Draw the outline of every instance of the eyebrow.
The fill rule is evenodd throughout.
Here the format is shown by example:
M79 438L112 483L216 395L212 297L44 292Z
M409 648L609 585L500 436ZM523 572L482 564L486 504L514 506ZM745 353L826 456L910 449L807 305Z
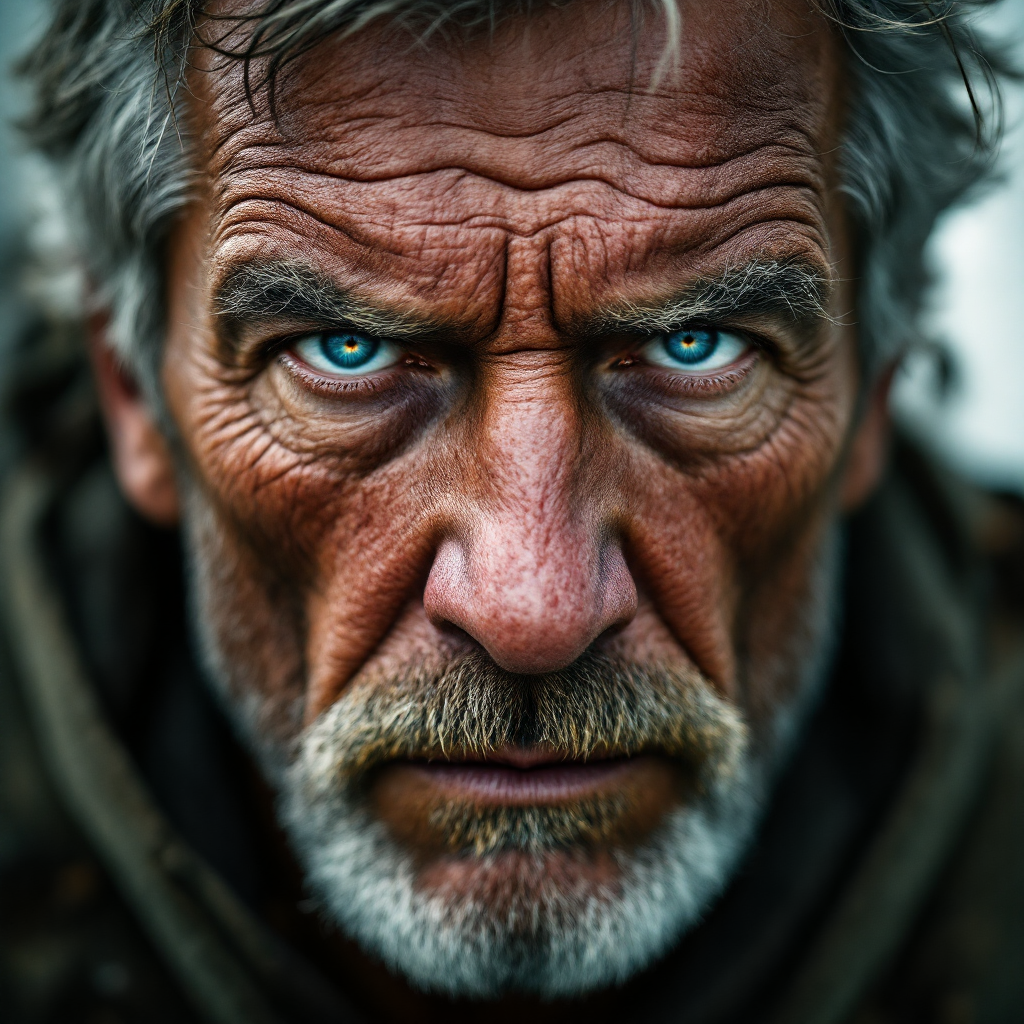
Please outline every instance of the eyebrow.
M667 302L645 303L627 302L582 319L582 333L595 334L623 331L653 333L687 326L772 317L788 322L802 332L810 332L823 321L836 322L827 311L834 282L808 261L755 260L717 275L697 279ZM421 337L446 327L435 319L395 311L357 297L300 261L249 261L230 270L214 290L213 311L222 319L225 333L236 341L244 325L270 320L339 326L400 340Z
M739 267L731 268L719 275L695 279L681 292L668 301L648 304L628 302L604 311L587 323L589 330L602 333L624 330L656 333L691 325L743 321L771 317L790 323L800 331L811 331L824 321L836 322L828 311L834 284L833 279L807 261L754 260Z
M345 290L304 263L289 261L252 261L237 266L228 272L214 289L213 310L222 321L226 333L237 337L244 325L270 320L280 320L329 326L341 326L398 339L416 337L438 329L439 324L434 320L398 312L362 299Z

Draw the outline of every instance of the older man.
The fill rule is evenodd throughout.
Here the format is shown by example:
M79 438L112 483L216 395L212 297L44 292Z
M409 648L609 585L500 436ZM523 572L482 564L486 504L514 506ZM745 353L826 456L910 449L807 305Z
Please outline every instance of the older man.
M991 574L1013 563L1023 522L1012 507L960 491L903 442L888 476L885 396L893 365L914 336L925 242L937 215L982 176L991 144L979 122L986 62L959 5L791 0L521 5L284 0L261 4L65 2L26 65L39 101L30 129L53 164L84 289L83 323L117 482L131 505L156 527L182 527L192 640L217 709L194 683L172 538L129 517L107 485L86 392L69 383L78 350L36 331L20 352L44 368L17 392L23 454L9 476L3 519L11 715L28 713L50 779L75 825L22 827L54 866L4 936L11 1001L26 1020L585 1020L1010 1020L1024 1011L1019 955L1024 872L1018 867L1020 748L1008 745L1004 803L985 804L996 705L1019 724L1018 614ZM23 965L34 935L69 950L34 991ZM49 905L64 898L80 909L74 926Z

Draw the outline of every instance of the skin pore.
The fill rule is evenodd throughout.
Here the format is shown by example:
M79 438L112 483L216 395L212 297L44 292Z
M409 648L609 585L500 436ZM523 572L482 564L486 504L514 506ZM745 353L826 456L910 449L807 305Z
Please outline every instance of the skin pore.
M629 5L584 2L504 22L490 35L439 34L418 45L406 31L376 23L351 38L327 40L289 66L278 81L275 123L260 92L248 107L239 64L197 52L192 108L201 175L196 200L173 234L168 261L168 327L162 379L181 464L100 341L93 356L121 485L144 514L171 524L192 498L222 583L217 629L222 660L236 666L261 710L253 727L270 742L287 742L362 683L483 653L503 672L528 677L561 671L591 650L623 663L695 672L748 720L754 744L765 743L773 711L793 698L811 580L830 526L871 491L883 462L884 412L880 397L855 421L859 385L847 246L834 165L841 127L840 49L827 24L802 0L684 2L677 65L650 87L665 45L662 23L650 13L632 24ZM489 760L440 765L397 759L374 776L371 806L424 864L459 885L433 814L452 794L483 807L556 804L570 792L622 794L627 810L607 827L607 843L639 843L686 794L689 782L668 756L575 761L566 750L508 745ZM391 1020L432 1019L444 1002L378 979L368 970L361 998ZM330 362L345 346L375 351L367 371ZM805 310L784 298L797 284L818 291ZM696 343L712 354L688 364L672 354ZM338 944L339 957L362 963L352 946Z

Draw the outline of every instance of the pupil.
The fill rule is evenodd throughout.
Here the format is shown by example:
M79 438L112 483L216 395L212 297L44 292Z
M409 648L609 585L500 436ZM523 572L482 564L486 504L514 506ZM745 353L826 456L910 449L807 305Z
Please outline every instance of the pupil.
M686 330L671 333L666 337L665 344L666 349L673 358L683 363L690 364L702 361L710 356L718 346L718 332L714 330Z
M361 335L345 333L347 334L326 334L322 336L321 349L326 358L340 367L347 369L357 368L369 362L378 351L380 344L377 340Z

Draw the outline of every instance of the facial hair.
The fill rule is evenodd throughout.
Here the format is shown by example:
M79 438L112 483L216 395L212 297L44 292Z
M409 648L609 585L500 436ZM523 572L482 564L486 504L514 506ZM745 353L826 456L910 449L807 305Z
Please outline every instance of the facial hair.
M281 785L283 820L314 891L344 931L419 986L459 996L489 997L513 990L563 997L622 981L664 951L722 888L754 827L758 803L747 753L747 731L736 712L693 671L643 670L589 654L566 671L538 677L516 677L482 657L464 659L443 672L361 683L348 691L307 731ZM549 745L576 760L654 753L676 759L693 780L688 801L676 809L637 847L606 842L622 812L615 794L547 807L503 807L489 811L447 804L434 824L451 844L460 869L457 886L443 879L425 885L413 852L398 845L366 801L366 784L375 767L396 758L481 757L509 746ZM588 869L601 850L614 868L610 881Z
M216 688L240 732L279 794L279 815L315 898L341 930L416 986L456 997L491 998L513 991L566 998L623 982L665 953L703 915L728 882L756 832L772 774L785 757L827 666L838 559L834 533L827 538L812 579L795 662L802 675L793 699L777 713L755 745L739 712L693 666L638 666L589 653L562 672L521 677L503 671L484 655L474 655L396 676L358 678L315 722L292 739L271 738L267 717L282 717L251 685L253 667L225 654L222 609L229 580L210 511L193 506L189 531L195 625ZM513 746L546 746L574 760L652 754L673 759L690 782L687 795L638 842L619 842L615 825L627 811L614 794L551 806L486 808L449 802L432 815L431 826L446 842L442 864L457 864L458 873L424 872L415 850L398 841L373 808L369 795L376 770L395 760L477 759ZM229 649L245 649L235 636Z

